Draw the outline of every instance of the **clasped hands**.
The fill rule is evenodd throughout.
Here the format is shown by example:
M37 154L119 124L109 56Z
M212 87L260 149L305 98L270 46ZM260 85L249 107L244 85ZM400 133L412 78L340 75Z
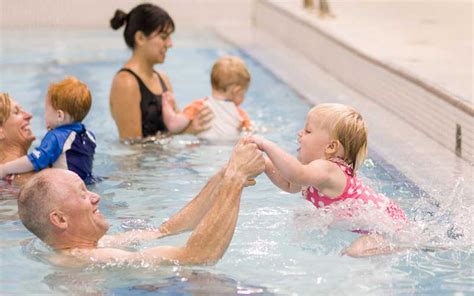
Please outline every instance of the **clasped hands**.
M227 173L233 174L234 177L239 177L243 178L245 187L256 185L255 177L262 173L265 169L265 158L263 157L263 153L259 148L259 146L255 143L258 137L252 136L248 136L240 139L233 149L232 154L226 168Z

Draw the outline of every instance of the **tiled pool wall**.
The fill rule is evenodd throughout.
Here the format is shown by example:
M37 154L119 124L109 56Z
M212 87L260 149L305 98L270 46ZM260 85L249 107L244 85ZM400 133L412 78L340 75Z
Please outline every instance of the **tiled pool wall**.
M254 27L271 32L273 37L278 38L307 57L312 61L347 85L385 107L447 148L469 162L474 164L474 110L473 106L443 90L404 71L385 64L368 56L326 33L317 24L313 17L288 1L266 0L256 0L254 15Z
M410 74L375 60L326 33L319 27L311 16L301 10L299 1L258 0L210 0L188 1L164 0L156 1L116 0L99 1L91 0L72 1L54 0L18 0L14 1L0 0L1 15L0 24L1 28L33 28L40 27L71 28L106 28L113 13L116 8L128 11L140 2L153 2L163 7L173 16L178 28L195 27L212 27L220 24L245 25L253 24L255 28L267 31L307 57L312 61L349 86L388 109L427 135L470 163L474 163L474 107L458 99L446 91L419 79Z

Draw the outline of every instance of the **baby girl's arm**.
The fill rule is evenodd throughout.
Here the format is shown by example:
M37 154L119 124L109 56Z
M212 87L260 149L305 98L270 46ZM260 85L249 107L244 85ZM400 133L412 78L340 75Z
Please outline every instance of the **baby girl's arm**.
M167 128L172 133L178 133L182 131L189 125L190 121L187 117L180 113L177 113L175 109L175 101L172 92L163 93L162 107L163 111L163 118Z
M321 159L319 160L315 160L308 164L303 164L295 158L279 147L274 143L261 137L255 136L251 136L249 141L256 143L260 149L266 153L279 173L284 179L293 184L297 184L303 186L312 186L319 187L328 181L330 173L330 162Z
M5 176L12 174L24 173L29 172L34 170L33 164L30 161L27 156L24 156L19 158L1 165L0 166L0 179L1 179L5 178Z
M301 191L301 186L296 184L293 184L284 179L278 171L273 164L270 159L265 159L265 173L272 182L275 185L281 189L287 192L291 193L295 193Z

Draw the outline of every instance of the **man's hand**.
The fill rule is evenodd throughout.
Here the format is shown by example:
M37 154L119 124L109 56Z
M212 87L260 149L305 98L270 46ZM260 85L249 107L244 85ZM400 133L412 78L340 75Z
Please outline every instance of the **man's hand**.
M211 126L212 119L214 118L214 115L212 111L208 106L204 105L201 109L198 110L194 118L191 122L191 123L186 130L186 133L196 134L206 130L210 128Z
M256 135L251 135L244 138L244 143L253 143L257 145L260 150L264 151L264 145L265 141L268 141L264 138Z
M250 178L246 180L244 184L244 187L247 187L256 185L256 181L255 178Z
M256 144L251 143L245 144L242 138L235 146L228 164L227 166L226 173L232 174L236 177L241 177L245 181L247 186L251 185L251 181L246 181L258 175L264 171L265 167L265 161L263 157L262 153L258 148Z

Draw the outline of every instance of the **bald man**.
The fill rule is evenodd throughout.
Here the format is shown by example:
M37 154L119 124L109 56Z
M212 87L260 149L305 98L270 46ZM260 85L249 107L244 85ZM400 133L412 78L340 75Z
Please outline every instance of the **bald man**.
M98 208L100 196L88 190L80 177L70 171L58 169L48 169L39 173L26 183L19 194L18 207L20 218L26 228L56 251L50 258L52 264L71 267L86 266L94 263L137 264L147 263L156 266L162 264L214 264L222 257L231 241L238 217L241 194L244 186L251 185L249 179L261 173L266 166L262 154L254 144L244 144L242 140L235 146L228 164L211 178L201 192L181 210L155 230L136 230L114 235L104 235L110 226ZM134 252L120 248L141 240L151 240L179 233L188 230L194 230L185 245L180 247L170 246L153 247Z

